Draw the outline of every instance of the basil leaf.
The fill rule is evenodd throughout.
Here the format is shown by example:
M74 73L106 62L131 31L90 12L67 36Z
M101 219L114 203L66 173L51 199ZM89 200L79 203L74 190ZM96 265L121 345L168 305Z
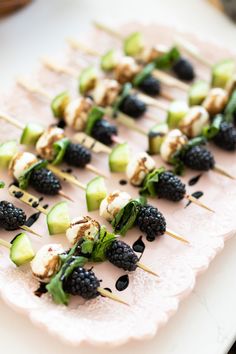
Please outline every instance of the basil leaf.
M140 192L141 195L149 196L153 197L157 196L156 188L156 184L158 183L160 175L161 174L165 171L165 168L163 167L158 168L160 169L155 169L155 170L147 174L142 185Z
M203 130L202 135L207 139L211 139L215 137L218 133L220 128L220 125L223 120L223 116L219 114L214 118L214 119L212 123L209 125L203 128Z
M125 98L129 95L132 88L132 84L128 82L129 83L124 84L123 87L121 94L118 96L114 104L113 103L112 116L115 117L117 113L118 112L121 105Z
M229 123L234 123L234 121L236 118L236 88L233 92L227 105L224 112L224 120Z
M128 230L132 228L136 221L136 219L142 205L140 201L138 200L132 200L128 203L120 210L112 221L111 225L112 224L114 232L123 236L127 233Z
M99 234L99 238L96 242L94 246L93 251L91 257L92 261L97 262L101 262L106 260L106 253L108 249L113 242L116 238L115 234L113 233L108 232L105 226L101 226L100 232Z
M97 106L94 106L91 110L88 116L88 119L86 124L85 133L89 135L91 135L93 128L95 124L98 120L102 119L105 113L105 111L101 108Z
M53 165L57 165L61 163L62 162L67 148L70 142L68 138L64 138L57 141L53 144L53 148L55 153L55 157L53 161L52 162Z
M133 82L134 86L139 86L145 79L147 77L152 73L156 66L155 62L152 62L144 66L142 70L134 77Z
M5 183L2 181L0 181L0 189L4 188L5 187Z
M47 166L47 161L45 160L40 160L38 161L32 165L22 173L22 174L19 178L18 183L19 181L19 188L24 189L24 190L27 189L30 177L31 174L33 170L37 170Z
M83 254L91 254L93 250L94 245L94 241L92 240L87 239L89 240L83 240L81 244L81 250Z
M179 51L177 47L172 47L168 52L159 57L158 57L154 60L155 66L158 69L171 69L173 65L181 56Z

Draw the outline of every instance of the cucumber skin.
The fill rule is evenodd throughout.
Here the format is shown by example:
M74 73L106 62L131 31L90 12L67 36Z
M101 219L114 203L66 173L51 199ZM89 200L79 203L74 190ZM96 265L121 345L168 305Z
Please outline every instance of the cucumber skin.
M20 144L25 145L32 145L34 146L39 138L42 134L44 130L43 127L39 126L41 125L32 124L28 124L23 131L21 136L20 143ZM41 130L38 129L38 132L33 132L33 134L29 131L32 130L33 125L37 126L39 128L41 127Z
M31 243L28 237L25 233L21 233L14 239L10 250L10 258L15 265L19 266L25 264L29 262L34 258L35 254L35 253L31 245ZM27 248L27 253L24 255L23 256L19 253L17 256L16 254L20 249L19 245L20 246L22 246L22 242L24 247L25 245Z
M17 142L13 140L11 140L4 143L0 144L0 168L6 169L6 167L7 169L12 158L18 151L17 146ZM12 148L11 154L3 156L5 155L2 155L1 157L1 152L2 148L4 148L9 144ZM9 149L7 149L8 151L9 153Z
M125 172L130 158L130 151L127 143L123 143L125 144L120 144L118 145L114 148L113 149L109 156L109 167L111 172L116 172L120 173ZM126 155L125 161L121 159L116 159L116 155ZM115 160L112 159L115 157Z
M211 83L212 87L219 87L224 89L226 86L231 77L232 77L235 70L235 62L230 59L226 59L214 65L212 69L212 78ZM227 76L223 75L222 77L222 71L221 73L221 77L219 77L219 73L218 71L220 66L226 65L227 62L229 66L230 64L231 66L231 72L226 75Z
M51 209L47 215L47 222L48 230L50 235L55 235L64 233L69 227L70 225L70 220L68 206L66 202L59 202L51 208ZM64 213L68 215L66 215L67 219L65 223L60 225L55 227L55 220L51 220L51 216L54 219L55 210L57 213L58 209L63 209L64 207ZM63 213L62 217L64 215ZM61 210L60 213L61 215Z
M168 132L168 126L166 123L162 123L155 126L151 129L148 135L149 146L148 151L151 155L159 154L160 152L161 145L165 137Z
M107 195L107 192L103 177L98 176L93 179L87 184L86 193L86 199L87 207L88 211L94 211L99 209L101 202ZM102 191L99 191L99 198L93 198L95 197L95 193L90 194L90 190L91 186L93 188L96 184L101 187Z

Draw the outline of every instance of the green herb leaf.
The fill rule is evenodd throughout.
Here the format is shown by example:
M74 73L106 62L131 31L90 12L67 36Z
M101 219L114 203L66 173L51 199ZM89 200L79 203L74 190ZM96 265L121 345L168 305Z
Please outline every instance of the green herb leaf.
M121 94L118 96L114 104L113 105L112 116L115 117L117 113L118 112L121 105L125 98L129 95L132 88L132 84L128 82L129 83L124 84L123 87Z
M211 139L217 135L219 131L221 122L223 121L223 116L220 114L218 114L214 119L212 123L209 125L203 128L203 130L202 135L207 139Z
M132 228L136 221L136 219L142 205L142 203L138 200L132 200L128 203L120 210L112 221L111 225L112 224L114 232L123 236L127 233L128 230ZM144 200L143 198L142 201Z
M224 120L229 123L234 123L234 120L236 116L236 88L233 92L227 105L224 112Z
M92 261L97 262L101 262L106 260L106 253L108 249L116 237L114 233L112 233L108 232L105 226L101 226L100 230L99 237L94 246L93 251L91 257Z
M68 138L63 138L57 141L53 144L54 154L55 152L55 157L53 161L52 162L53 165L57 165L61 163L62 162L67 148L70 142Z
M89 240L83 240L81 244L81 250L83 254L91 254L93 250L94 245L94 241L92 240L87 239Z
M133 81L133 85L135 86L139 86L145 79L147 77L152 73L156 66L155 62L152 62L144 66L142 70L134 77Z
M33 170L37 170L47 166L47 163L49 163L45 160L40 160L38 161L32 165L22 173L22 174L19 178L18 183L19 181L19 188L23 189L23 190L27 189L30 177L31 174Z
M5 183L2 181L0 181L0 189L3 189L5 187Z
M85 131L86 134L91 135L93 128L95 124L98 120L102 119L105 113L105 111L101 108L97 106L94 106L91 110L88 116L88 118L86 126Z
M177 47L172 47L168 52L159 57L158 57L154 60L155 66L158 69L171 69L174 63L179 59L181 55Z
M141 188L140 193L142 195L153 197L157 196L156 188L156 184L158 183L160 176L165 170L165 168L163 167L158 168L160 169L155 169L155 170L147 174L147 175L145 178Z

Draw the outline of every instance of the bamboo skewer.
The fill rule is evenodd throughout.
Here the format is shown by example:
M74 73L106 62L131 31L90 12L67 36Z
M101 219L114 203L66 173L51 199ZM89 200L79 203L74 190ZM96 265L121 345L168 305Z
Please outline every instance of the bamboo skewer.
M225 176L233 180L236 180L236 177L231 174L223 169L222 167L216 164L215 165L213 169L213 171L223 176Z
M185 196L186 200L187 199L193 203L211 212L215 213L215 211L203 203L201 202L196 198L191 195L187 194Z
M11 247L11 243L6 241L2 239L0 239L0 245L6 248L10 249Z
M137 262L136 265L141 269L157 277L159 277L159 275L155 272L150 269L150 268L143 264L139 262Z
M98 287L97 290L100 294L101 295L110 299L119 303L129 306L129 304L120 298L116 295L105 289L100 287Z
M48 164L48 169L50 170L57 176L63 180L75 185L76 186L83 190L86 190L86 186L80 182L78 181L76 177L65 172L62 172L61 170L54 166L50 164Z
M190 242L178 234L169 229L166 229L165 234L166 234L171 237L177 240L187 244L190 244Z

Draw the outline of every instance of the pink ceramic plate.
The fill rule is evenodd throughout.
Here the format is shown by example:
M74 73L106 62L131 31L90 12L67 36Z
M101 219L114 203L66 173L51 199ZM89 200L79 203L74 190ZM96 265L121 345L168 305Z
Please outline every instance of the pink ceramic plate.
M236 191L235 182L211 172L203 175L196 185L187 189L192 193L197 190L204 191L203 201L216 210L215 215L193 205L184 210L185 202L174 204L170 202L154 200L153 204L159 207L166 217L169 228L185 236L192 244L187 246L165 235L151 244L145 240L146 248L141 261L160 274L160 281L139 269L134 273L129 275L130 283L128 288L118 295L130 303L129 307L121 305L101 297L85 303L76 300L68 307L55 305L47 294L39 299L33 293L38 284L32 277L28 267L17 269L11 264L5 251L1 249L0 266L0 289L3 299L14 308L26 312L35 324L42 325L50 332L55 334L62 339L74 344L85 342L96 345L119 345L132 339L142 340L152 336L177 310L181 299L192 291L197 275L208 267L210 262L224 246L224 241L236 231L235 211L236 205ZM1 100L1 108L18 118L23 122L34 121L42 122L46 125L53 121L48 102L30 94L16 86L9 95ZM42 69L29 79L38 83L54 95L68 87L76 95L76 83L73 79L51 73L45 69ZM173 40L174 29L158 25L145 25L130 24L122 28L123 32L138 29L142 31L150 43L160 42L170 44ZM118 277L125 273L110 264L95 265L95 271L99 278L103 279L102 286L111 288L116 294L115 283ZM73 186L64 185L65 193L72 195L76 202L70 205L71 216L87 214L84 193ZM45 216L41 215L40 219L33 228L45 236L42 240L31 236L35 249L48 242L62 242L67 248L65 237L48 237L45 221ZM145 138L120 126L120 136L129 141L134 152L147 149ZM228 55L214 45L204 43L193 36L185 35L199 46L207 57L217 60ZM236 176L236 155L223 152L212 147L218 162ZM103 34L95 32L87 39L91 46L100 49L108 48L118 44ZM137 191L134 187L118 185L122 175L114 175L106 182L110 191L119 188L125 190L136 197ZM0 137L1 141L19 136L19 132L6 124L1 124ZM84 63L79 54L71 51L62 61L75 67ZM105 155L94 155L93 164L108 172L107 159ZM125 238L130 245L140 236L140 232L134 228ZM94 177L88 172L78 171L77 174L83 183ZM197 69L198 74L209 78L206 70L198 64ZM187 173L185 177L186 182L198 173ZM3 237L9 240L15 235L2 232ZM1 191L1 199L10 199L5 191ZM51 205L56 201L45 198L44 202ZM157 111L157 116L164 120L164 114ZM160 158L155 157L157 164L161 164ZM28 214L33 213L29 208L25 208ZM4 174L5 181L10 182L9 178ZM178 97L177 91L171 91ZM141 122L145 126L151 123ZM98 212L92 215L98 218ZM17 205L22 205L15 201Z

